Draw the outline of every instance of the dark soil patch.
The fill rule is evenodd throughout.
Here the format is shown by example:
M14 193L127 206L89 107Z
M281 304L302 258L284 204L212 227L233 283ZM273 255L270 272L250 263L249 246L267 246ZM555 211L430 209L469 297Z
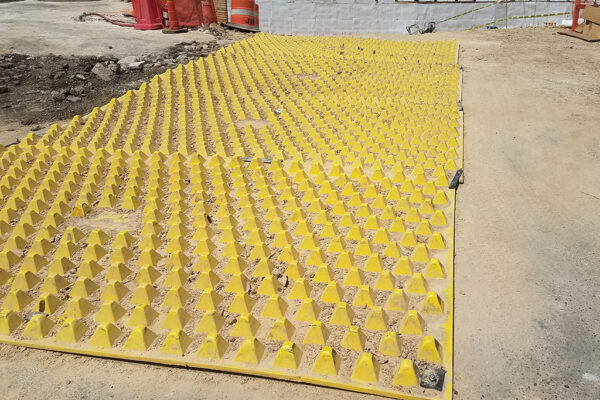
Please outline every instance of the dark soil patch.
M212 41L183 43L171 47L156 54L138 58L143 64L129 69L128 64L118 64L119 59L108 57L66 57L53 55L39 56L31 56L20 54L0 54L0 121L7 123L19 122L23 125L42 124L48 122L70 118L75 115L84 115L90 112L93 108L107 103L111 98L119 96L131 89L135 89L153 76L178 65L216 52L223 44L216 39L226 39L230 36L229 31L221 27L209 27L210 32L216 38ZM92 71L99 62L107 73L103 79ZM240 32L235 32L237 39Z

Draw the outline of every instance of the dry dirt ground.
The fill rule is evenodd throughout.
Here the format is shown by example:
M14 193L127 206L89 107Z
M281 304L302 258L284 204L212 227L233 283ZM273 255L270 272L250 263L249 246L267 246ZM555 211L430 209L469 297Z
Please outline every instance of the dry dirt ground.
M465 183L458 190L456 230L455 317L455 399L600 399L600 321L600 268L600 109L600 46L557 35L555 29L538 28L503 31L478 31L427 35L428 39L457 38L461 44L460 62L464 68L463 104L465 108ZM318 387L219 373L99 359L4 346L0 346L0 389L7 399L38 398L93 399L97 398L264 399L306 399L361 399L374 397Z

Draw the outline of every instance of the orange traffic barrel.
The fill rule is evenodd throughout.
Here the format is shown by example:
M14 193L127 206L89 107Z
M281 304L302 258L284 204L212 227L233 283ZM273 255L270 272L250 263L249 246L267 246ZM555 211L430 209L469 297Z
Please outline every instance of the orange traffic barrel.
M248 31L259 32L259 10L257 5L254 0L231 0L231 12L230 21L225 25L239 29Z

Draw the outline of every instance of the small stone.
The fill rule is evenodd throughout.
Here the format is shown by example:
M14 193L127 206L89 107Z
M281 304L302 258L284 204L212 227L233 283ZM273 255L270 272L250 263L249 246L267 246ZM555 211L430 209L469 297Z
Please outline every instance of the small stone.
M108 65L108 69L114 73L117 74L121 72L121 68L119 64L115 63L111 63Z
M119 61L118 59L118 64L123 65L121 66L126 65L137 62L138 60L139 59L135 56L127 56L123 58L122 57Z
M81 101L81 97L75 96L70 96L72 95L68 96L67 96L66 100L72 103L75 103Z
M114 73L113 71L106 67L101 63L96 63L94 67L92 68L91 72L95 75L100 79L104 81L108 81L112 80Z
M79 86L74 87L69 90L69 94L72 95L77 96L81 96L84 92L85 90L83 85L79 85Z
M66 99L66 95L58 91L54 90L50 93L52 99L55 101L61 101Z
M83 80L87 80L87 78L82 74L77 74L74 76L78 79Z
M134 62L127 65L127 69L133 70L137 70L142 69L142 68L145 63L145 61L136 61L138 62Z

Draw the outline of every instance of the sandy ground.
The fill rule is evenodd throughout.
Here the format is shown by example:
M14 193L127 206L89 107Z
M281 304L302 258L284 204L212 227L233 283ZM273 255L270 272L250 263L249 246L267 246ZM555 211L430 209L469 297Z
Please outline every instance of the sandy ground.
M598 399L600 391L600 339L598 331L600 272L597 265L600 254L600 146L598 102L600 95L600 46L557 35L553 29L520 30L433 34L426 38L458 38L462 47L460 63L464 66L463 102L465 109L465 184L458 189L456 228L455 399ZM363 399L369 396L310 386L227 374L98 359L0 345L0 390L11 398L119 398L272 399L278 398Z

